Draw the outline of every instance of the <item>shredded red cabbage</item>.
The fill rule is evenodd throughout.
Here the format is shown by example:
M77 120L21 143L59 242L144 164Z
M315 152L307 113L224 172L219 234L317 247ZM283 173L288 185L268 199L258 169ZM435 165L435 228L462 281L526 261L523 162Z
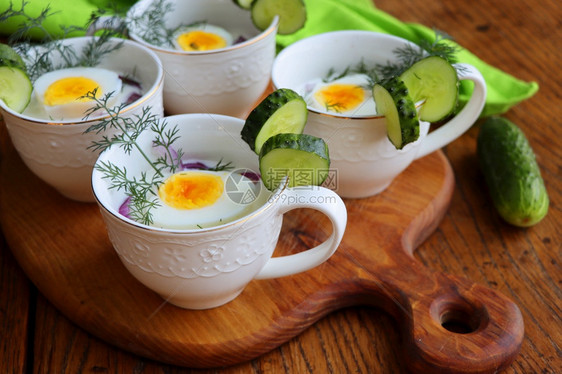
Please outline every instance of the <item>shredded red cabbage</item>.
M118 210L120 214L128 218L132 218L130 216L130 209L129 205L131 200L131 198L129 195L121 205Z

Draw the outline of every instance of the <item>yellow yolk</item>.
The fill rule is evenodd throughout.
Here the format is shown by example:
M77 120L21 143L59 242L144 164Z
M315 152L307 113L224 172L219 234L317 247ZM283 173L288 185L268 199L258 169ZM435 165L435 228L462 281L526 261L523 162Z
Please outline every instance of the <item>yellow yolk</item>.
M212 205L223 195L224 185L222 178L218 175L196 172L180 172L169 177L159 188L159 195L162 201L169 206L178 209L197 209Z
M365 93L362 87L354 84L345 84L336 83L326 86L314 93L315 98L319 103L323 103L327 109L339 112L343 112L351 110L360 105L365 100Z
M196 31L191 31L180 34L177 38L177 43L183 50L188 51L203 51L223 48L227 46L227 41L222 37L214 33L198 30L194 30Z
M97 88L96 97L102 96L100 85L94 80L84 77L66 77L58 80L49 85L44 95L44 104L51 106L66 104L77 101L89 101L85 98L79 99L83 96Z

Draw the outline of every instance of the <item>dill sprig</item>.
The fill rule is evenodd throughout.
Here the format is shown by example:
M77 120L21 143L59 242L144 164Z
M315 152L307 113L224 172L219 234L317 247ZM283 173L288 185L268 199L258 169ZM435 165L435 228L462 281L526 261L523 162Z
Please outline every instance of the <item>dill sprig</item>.
M179 139L177 126L175 126L171 129L167 129L164 123L152 121L151 129L156 135L152 145L155 147L160 147L164 149L163 156L158 157L154 164L161 169L168 169L174 174L181 166L181 159L183 155L182 149L176 150L170 146Z
M138 36L148 43L157 46L167 48L175 48L174 43L174 37L178 31L183 28L194 27L199 27L203 28L208 22L204 20L196 21L188 24L182 23L175 27L169 27L166 21L175 10L173 3L166 0L155 0L138 14L128 15L124 22L130 29L133 29Z
M162 180L161 176L154 174L149 178L146 172L141 173L140 177L129 177L126 168L120 168L110 162L101 162L94 167L103 174L103 179L108 179L110 183L109 189L122 190L130 197L128 202L129 208L129 215L134 220L149 225L153 222L153 217L150 210L160 205L154 191L154 186L160 184Z
M157 0L152 3L138 15L132 15L126 19L126 24L130 26L130 28L134 29L136 34L148 43L153 45L165 47L166 46L173 47L173 35L177 29L169 29L166 24L167 15L174 11L174 5L166 0Z
M326 101L325 106L326 111L330 111L338 113L341 113L343 110L344 106L342 103L332 102L327 102Z
M418 45L407 45L403 47L395 49L394 53L398 61L394 63L376 66L383 78L398 76L415 63L426 57L433 56L438 56L443 58L452 64L457 62L456 55L459 49L459 47L448 42L453 40L451 36L439 30L434 30L435 34L435 39L431 42L427 40L421 40Z
M15 32L8 38L8 42L11 44L18 41L29 40L29 32L34 29L40 30L43 34L43 41L50 41L54 39L47 29L43 25L44 21L50 16L57 13L52 11L49 5L42 9L38 16L32 17L25 12L25 8L29 2L22 0L20 10L16 10L11 1L8 8L4 12L0 13L0 23L5 22L12 18L19 17L23 18L23 20L18 26Z
M222 171L231 170L235 167L232 166L232 162L229 162L225 164L223 164L223 159L221 158L214 167L210 167L205 169L205 170L214 171Z
M328 72L322 80L324 83L328 83L352 74L362 74L368 77L369 85L372 87L379 79L378 66L370 67L362 60L356 65L346 67L342 72L338 73L332 67Z
M108 104L112 92L101 98L96 97L96 90L89 92L82 98L94 101L95 105L88 110L84 119L101 112L107 115L89 127L84 133L94 132L100 134L110 130L114 130L112 136L102 135L101 139L93 142L88 148L96 151L101 152L112 146L117 146L123 149L126 154L130 154L133 150L137 150L154 172L149 174L144 172L137 178L128 176L125 166L121 168L110 162L101 162L96 165L96 170L100 171L105 179L110 181L110 189L122 190L130 197L129 206L131 218L147 225L152 223L151 209L159 205L154 191L163 181L164 175L163 171L167 169L174 172L181 166L182 151L173 149L172 145L179 139L177 125L169 130L165 120L152 113L151 107L144 107L141 114L130 116L121 116L125 103L111 108ZM164 147L164 155L152 160L137 143L138 137L149 128L156 134L153 146Z
M415 63L426 57L433 56L439 56L445 59L452 64L457 62L456 54L458 53L459 47L450 43L452 39L450 35L435 29L435 37L434 41L423 40L417 45L408 44L403 47L397 48L393 52L396 57L396 62L388 62L385 64L377 64L373 66L369 66L362 60L356 65L352 65L347 67L342 71L338 73L333 68L329 70L326 76L322 79L324 83L332 82L336 80L352 74L362 74L367 76L368 83L365 88L370 91L375 84L385 79L396 76L401 74ZM454 68L459 69L459 67Z
M63 44L63 40L74 32L85 33L90 25L105 13L101 10L97 13L92 14L90 20L86 25L80 26L61 27L62 36L57 38L49 32L44 23L48 18L57 13L48 5L40 11L38 16L30 16L26 9L30 1L22 0L20 9L15 9L12 1L6 10L0 14L0 22L5 22L16 17L23 18L16 31L9 37L8 42L24 60L30 80L33 82L42 75L48 72L61 69L82 66L92 67L98 65L106 55L120 48L123 42L115 42L111 37L123 34L123 29L112 30L108 28L102 29L95 38L91 38L82 50L78 51L72 46ZM31 33L42 35L38 43L31 40ZM55 63L55 59L61 62Z

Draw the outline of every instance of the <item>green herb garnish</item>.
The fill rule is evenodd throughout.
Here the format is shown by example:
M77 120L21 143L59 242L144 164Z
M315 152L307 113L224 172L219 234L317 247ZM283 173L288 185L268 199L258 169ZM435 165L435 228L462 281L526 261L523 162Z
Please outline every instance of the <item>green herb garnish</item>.
M170 14L174 12L174 5L166 0L156 0L146 7L140 15L129 15L124 21L130 28L135 30L135 34L148 43L157 46L174 48L174 36L180 29L190 27L204 27L208 21L199 21L188 24L181 24L176 27L170 28L165 21L170 18ZM193 49L197 49L195 45Z
M174 11L173 4L164 0L158 0L151 3L140 15L128 17L125 22L133 28L136 34L148 43L158 46L173 46L173 35L176 30L168 28L165 21L170 13Z
M85 33L90 25L97 21L105 13L101 10L92 15L89 22L83 26L74 26L61 28L63 33L62 38L56 38L44 26L44 22L51 16L57 13L48 5L36 16L31 16L26 12L29 1L22 1L20 10L16 10L11 2L4 12L0 13L0 22L5 22L15 17L21 17L22 21L15 32L7 40L23 59L26 66L29 78L33 82L42 75L48 72L61 69L81 66L92 67L98 65L105 56L121 47L122 42L111 41L113 36L124 34L123 29L111 30L106 28L97 33L96 37L88 41L82 51L76 51L74 47L64 44L63 40L74 32ZM33 32L41 35L40 43L32 42L30 36ZM54 56L60 57L61 62L54 64Z
M343 72L337 73L333 68L329 70L326 76L321 80L325 83L329 83L349 75L354 74L362 74L367 76L369 83L369 87L365 87L368 88L374 86L375 83L381 79L379 79L380 73L378 72L379 66L368 67L366 63L362 60L356 65L352 66L348 66Z
M89 148L95 151L103 151L112 146L119 146L129 155L135 148L155 172L150 176L145 171L138 177L130 177L125 167L121 168L110 162L102 162L94 167L103 174L103 178L110 181L110 189L123 190L130 198L129 206L131 218L149 226L152 222L151 208L159 206L154 190L163 182L164 170L175 172L181 165L181 158L183 154L181 150L173 150L172 145L179 139L177 125L169 130L165 120L151 113L151 107L145 107L140 115L124 117L120 115L125 103L115 107L109 107L107 103L111 93L100 99L96 97L96 90L86 94L83 98L94 101L95 105L87 111L85 120L91 115L104 111L108 115L88 128L86 132L102 133L110 129L117 130L112 136L103 135L101 140L93 142ZM164 148L163 155L152 161L140 147L137 142L138 137L148 128L156 134L152 145Z
M221 163L223 162L223 159L221 158L214 167L207 168L206 170L213 171L224 171L233 169L232 162L229 162L225 164Z
M415 63L428 56L439 56L445 59L450 63L456 63L456 54L459 48L446 41L452 41L452 37L441 31L435 30L435 40L432 42L425 40L420 41L419 45L414 46L409 44L393 51L397 59L396 63L378 64L369 67L363 60L356 65L347 66L342 72L336 72L335 69L330 69L327 74L322 80L325 83L332 82L336 80L352 74L362 74L367 76L368 82L365 89L372 90L375 84L385 79L398 76ZM337 104L331 105L332 111Z
M400 75L411 66L425 57L434 56L438 56L443 58L452 64L456 62L456 54L460 48L447 42L452 40L451 36L439 30L435 30L435 39L432 43L427 40L421 40L418 46L406 45L405 47L397 48L394 52L398 60L396 63L388 63L385 65L379 65L377 68L382 76L386 78Z

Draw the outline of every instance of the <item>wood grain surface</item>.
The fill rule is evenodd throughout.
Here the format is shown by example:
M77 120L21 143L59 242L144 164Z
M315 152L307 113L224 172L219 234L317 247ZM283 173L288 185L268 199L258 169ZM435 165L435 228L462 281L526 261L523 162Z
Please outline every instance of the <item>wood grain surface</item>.
M562 373L561 269L562 257L560 244L562 220L560 209L561 187L561 117L558 65L561 58L560 7L557 1L506 0L434 1L405 0L400 2L377 0L377 6L404 21L418 22L448 32L461 44L489 63L522 79L538 81L541 89L537 95L510 110L506 115L525 131L537 155L551 200L550 214L538 226L523 230L506 225L492 209L475 156L475 141L478 125L443 150L452 166L456 182L449 208L436 230L416 249L415 258L429 269L465 278L506 295L520 307L525 325L525 335L521 349L514 362L502 371L508 373ZM108 345L68 320L41 295L16 263L5 242L1 240L0 271L0 372L69 373L93 372L156 373L396 373L406 371L409 357L403 355L402 325L380 306L352 306L330 313L281 346L248 362L217 370L191 369L159 363ZM64 235L68 228L59 227L59 235ZM3 125L1 140L5 142L5 129ZM2 143L2 157L7 146Z
M183 366L209 368L236 364L254 359L284 343L330 312L353 305L373 305L381 308L393 316L402 330L403 354L409 357L408 368L418 371L449 371L472 373L491 373L510 364L520 349L524 327L519 308L501 294L461 278L429 270L411 256L414 249L434 231L448 208L454 186L452 169L440 151L415 162L381 194L371 198L347 200L348 226L338 250L326 264L299 275L272 280L252 282L236 300L222 307L200 311L188 311L171 305L135 280L120 262L109 240L97 205L71 202L44 184L25 167L15 150L6 149L0 167L3 176L0 186L0 222L15 257L22 268L43 295L61 312L80 327L107 342L123 349L152 359ZM285 215L276 255L284 255L303 251L326 240L331 230L329 221L319 213L305 208ZM451 331L450 325L463 329Z

